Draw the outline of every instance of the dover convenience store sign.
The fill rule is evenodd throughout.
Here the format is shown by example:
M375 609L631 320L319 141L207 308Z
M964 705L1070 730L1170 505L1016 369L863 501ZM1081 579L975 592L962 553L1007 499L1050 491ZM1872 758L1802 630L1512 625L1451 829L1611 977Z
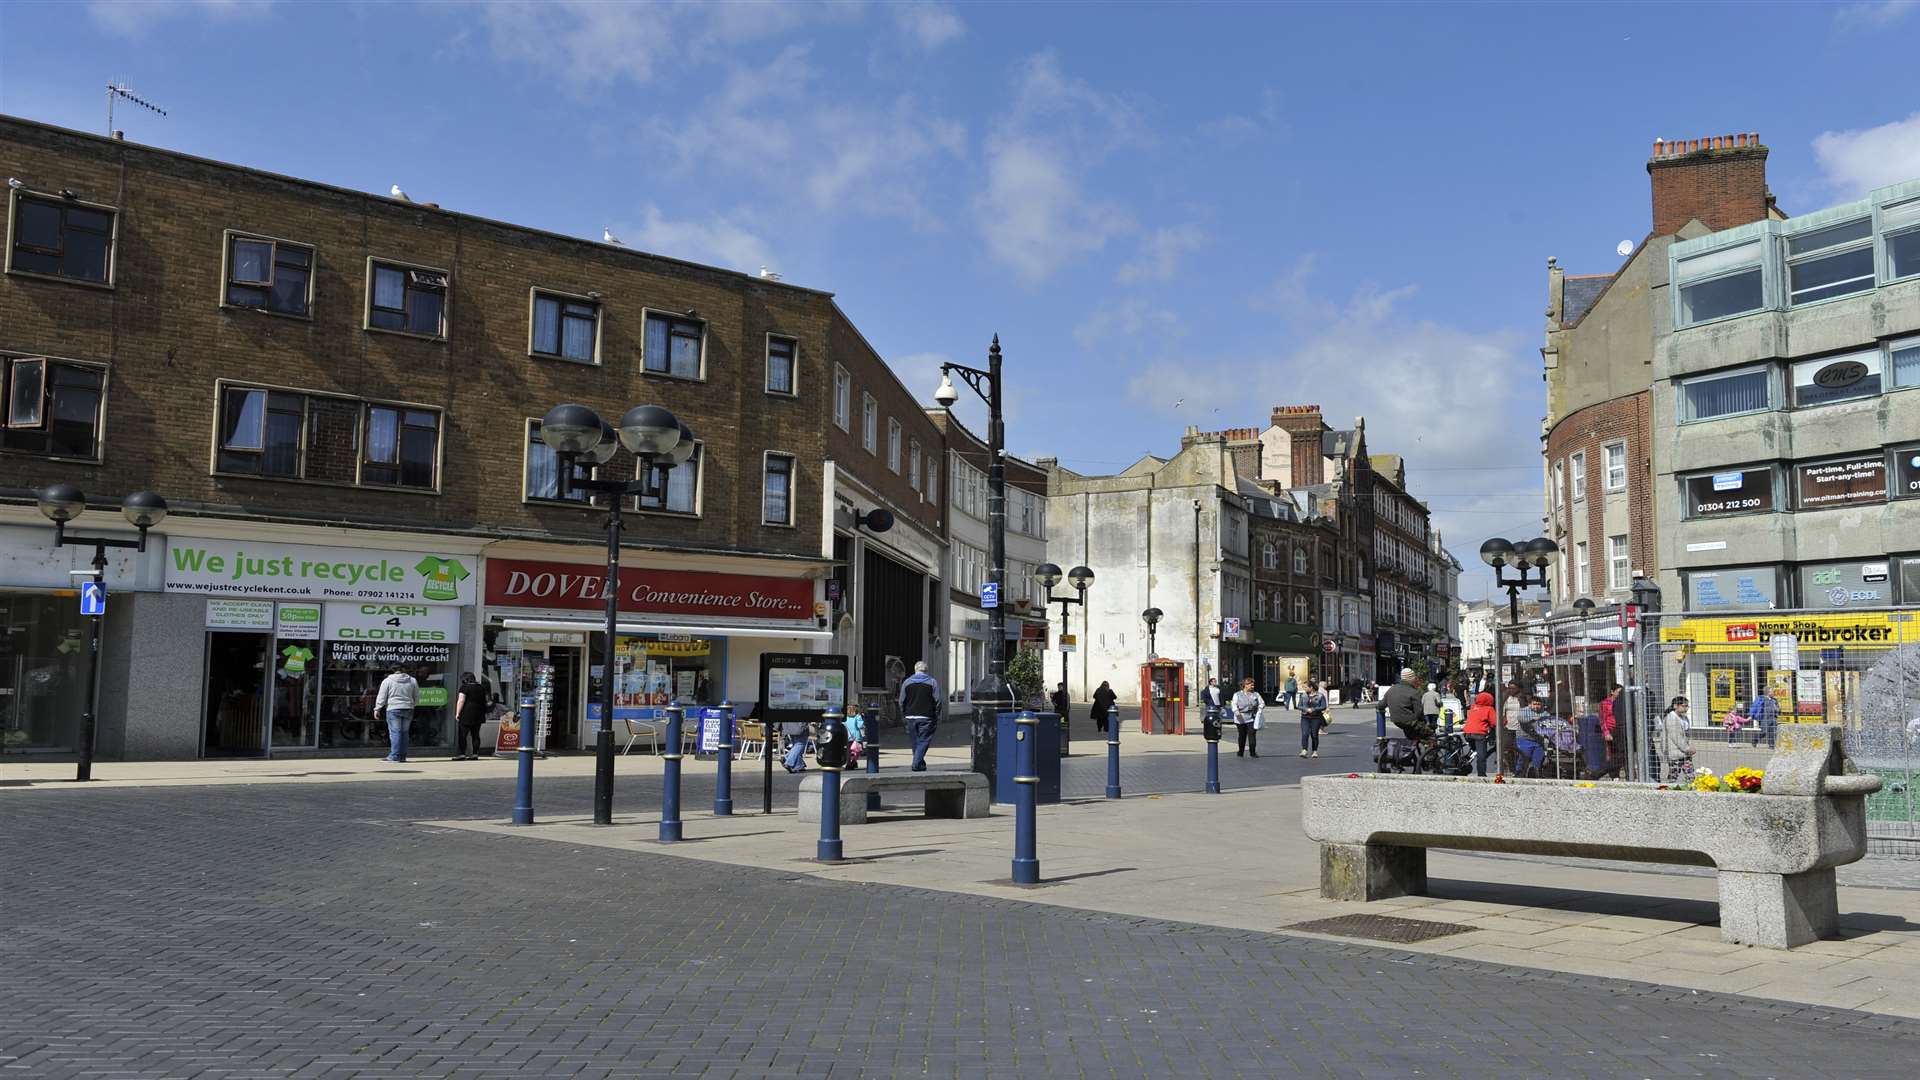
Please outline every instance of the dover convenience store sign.
M468 558L431 553L169 537L165 560L164 588L168 592L323 600L352 600L461 605L474 603L474 584Z
M800 620L813 614L813 583L807 579L660 570L622 566L619 573L620 611L627 612L734 618ZM485 599L489 606L604 611L602 584L605 569L594 565L491 559L487 562Z
M1920 619L1908 612L1867 612L1847 615L1686 619L1661 628L1660 638L1662 642L1683 643L1726 651L1768 651L1773 638L1784 634L1796 638L1800 650L1846 647L1885 649L1920 641Z

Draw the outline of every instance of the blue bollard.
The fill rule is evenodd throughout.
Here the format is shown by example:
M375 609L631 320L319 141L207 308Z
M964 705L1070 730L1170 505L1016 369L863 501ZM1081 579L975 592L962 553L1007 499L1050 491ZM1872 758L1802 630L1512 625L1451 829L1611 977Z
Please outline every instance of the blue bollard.
M1386 706L1382 702L1376 705L1376 739L1386 739Z
M816 858L820 861L841 861L843 857L843 843L840 833L840 786L842 767L822 765L820 835L817 845Z
M1207 774L1205 788L1205 793L1216 794L1221 793L1221 786L1219 776L1219 758L1218 751L1219 747L1218 726L1214 727L1215 734L1207 740Z
M731 769L733 754L734 709L728 701L721 707L725 714L720 719L719 740L717 746L717 768L714 805L714 815L719 816L731 816L733 811L733 801L731 793Z
M523 744L519 750L515 805L512 812L511 823L515 825L530 825L534 823L533 793L534 748Z
M1015 851L1011 866L1012 883L1028 885L1037 884L1040 880L1037 854L1036 787L1037 783L1034 741L1038 719L1032 711L1026 711L1016 718L1015 778L1016 822Z
M869 776L877 776L879 769L879 718L877 714L863 718L864 737L865 771ZM882 809L881 795L878 790L868 790L866 797L867 810L873 811Z
M684 708L669 704L666 708L667 718L667 752L664 756L663 805L658 837L661 842L679 842L682 838L682 822L680 818L682 743L682 725L684 721Z
M1115 714L1109 716L1107 726L1108 748L1106 799L1121 799L1120 772L1120 726L1116 710Z

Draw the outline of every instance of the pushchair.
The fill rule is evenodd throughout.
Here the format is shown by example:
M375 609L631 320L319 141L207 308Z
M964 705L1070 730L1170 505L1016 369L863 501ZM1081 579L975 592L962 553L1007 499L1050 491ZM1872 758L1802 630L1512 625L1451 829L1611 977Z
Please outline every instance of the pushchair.
M1535 776L1574 779L1585 775L1581 760L1577 727L1570 721L1557 717L1543 717L1535 725L1545 756Z

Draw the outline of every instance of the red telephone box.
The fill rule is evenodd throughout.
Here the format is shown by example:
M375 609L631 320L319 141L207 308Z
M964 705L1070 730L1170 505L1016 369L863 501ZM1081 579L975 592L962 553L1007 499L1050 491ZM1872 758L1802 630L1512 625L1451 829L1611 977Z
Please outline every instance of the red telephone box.
M1186 690L1184 664L1178 661L1157 659L1141 665L1141 720L1143 734L1185 734Z

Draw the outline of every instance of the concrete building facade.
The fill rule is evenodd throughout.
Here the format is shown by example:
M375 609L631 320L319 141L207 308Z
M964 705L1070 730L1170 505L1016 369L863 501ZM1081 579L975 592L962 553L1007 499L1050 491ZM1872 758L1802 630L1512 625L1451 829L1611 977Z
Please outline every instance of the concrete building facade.
M1671 285L1655 300L1673 329L1661 336L1654 354L1652 404L1663 591L1669 608L1704 613L1798 607L1838 610L1920 600L1920 392L1920 323L1920 179L1872 191L1868 197L1787 220L1768 219L1683 239L1667 253Z

